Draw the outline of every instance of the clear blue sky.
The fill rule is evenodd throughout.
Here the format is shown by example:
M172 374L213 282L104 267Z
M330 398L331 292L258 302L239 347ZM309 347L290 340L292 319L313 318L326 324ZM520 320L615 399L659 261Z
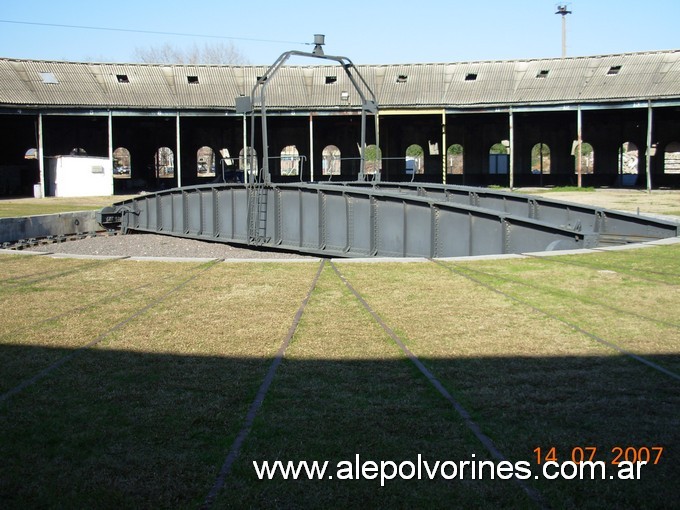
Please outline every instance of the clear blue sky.
M136 47L160 46L165 43L181 47L221 40L194 36L198 34L227 37L252 64L270 65L282 52L293 49L311 52L311 47L301 43L312 42L314 33L326 34L326 54L347 56L357 64L453 62L557 57L561 56L561 16L555 14L557 4L566 3L573 13L567 16L567 54L573 56L656 50L680 49L680 0L574 0L570 2L556 2L549 0L518 0L514 2L494 0L394 0L382 2L366 0L343 0L237 1L223 0L167 1L119 0L110 1L0 0L0 57L54 60L132 62ZM36 24L72 25L173 33L194 34L192 37L42 26ZM7 21L37 23L33 24L6 23Z

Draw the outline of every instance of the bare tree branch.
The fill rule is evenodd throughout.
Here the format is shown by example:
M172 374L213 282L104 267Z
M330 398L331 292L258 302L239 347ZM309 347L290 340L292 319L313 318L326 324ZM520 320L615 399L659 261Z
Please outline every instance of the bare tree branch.
M250 63L236 46L232 43L217 42L215 43L206 43L200 47L194 43L193 47L187 48L182 48L173 46L168 43L158 46L154 46L143 48L139 47L135 48L134 59L139 62L144 63L169 64L206 64L210 65L245 64Z

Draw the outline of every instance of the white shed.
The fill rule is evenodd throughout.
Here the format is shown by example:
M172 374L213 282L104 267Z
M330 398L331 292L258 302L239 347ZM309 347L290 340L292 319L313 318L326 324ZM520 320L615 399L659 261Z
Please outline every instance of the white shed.
M46 178L47 196L64 197L113 196L113 172L111 160L107 158L83 156L59 156L50 159Z

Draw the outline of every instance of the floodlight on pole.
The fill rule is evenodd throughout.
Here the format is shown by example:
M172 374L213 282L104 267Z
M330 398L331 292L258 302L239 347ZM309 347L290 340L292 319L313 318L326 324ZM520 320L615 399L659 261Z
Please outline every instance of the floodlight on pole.
M566 57L566 15L571 14L573 11L568 10L566 5L558 5L555 14L558 14L562 16L562 58Z

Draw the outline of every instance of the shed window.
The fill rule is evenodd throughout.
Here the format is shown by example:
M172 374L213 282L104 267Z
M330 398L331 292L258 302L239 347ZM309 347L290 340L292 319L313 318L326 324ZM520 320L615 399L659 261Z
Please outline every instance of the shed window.
M325 79L325 84L331 84L336 83L337 79L337 76L326 76Z
M549 70L541 70L537 73L536 78L545 78L548 76L549 72Z
M465 77L465 81L475 81L477 78L477 73L467 73Z
M620 71L622 67L621 65L616 65L618 66L611 66L607 73L607 75L617 75Z
M404 83L407 81L408 77L408 76L404 74L400 74L397 78L397 83Z
M124 74L117 74L116 77L118 83L129 83L129 79L128 75Z
M197 84L199 83L199 79L198 76L187 76L187 80L189 84Z

